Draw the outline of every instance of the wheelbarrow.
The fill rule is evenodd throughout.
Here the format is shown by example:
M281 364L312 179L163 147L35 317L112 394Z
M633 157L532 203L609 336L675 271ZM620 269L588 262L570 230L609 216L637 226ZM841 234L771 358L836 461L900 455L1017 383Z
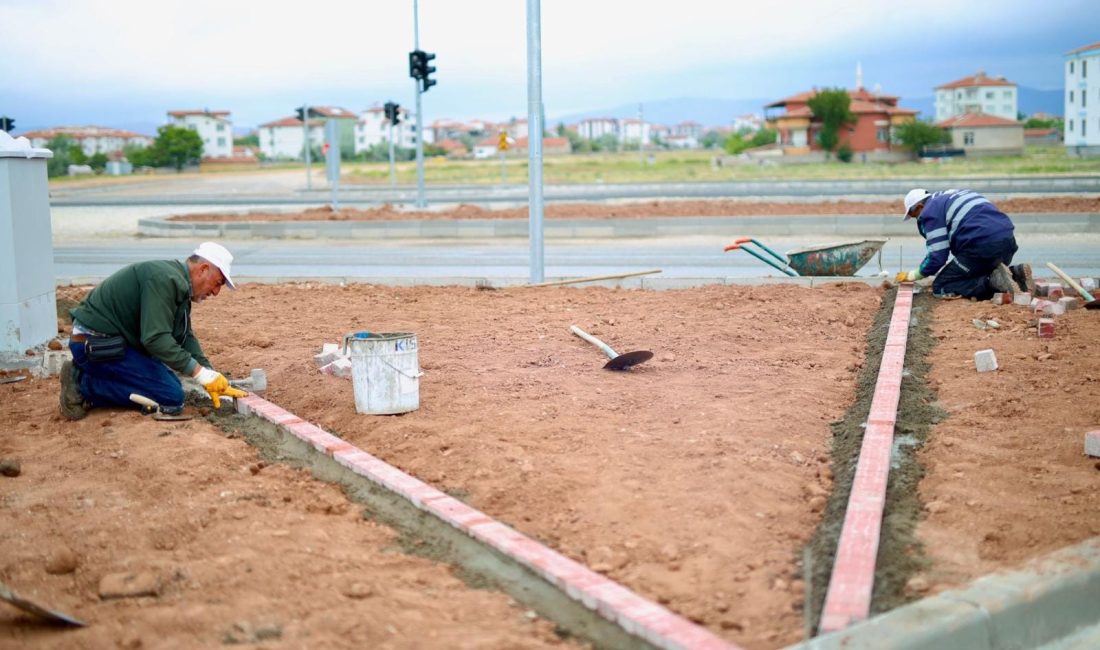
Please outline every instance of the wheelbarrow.
M787 251L786 255L781 255L754 238L741 238L725 247L723 251L742 250L789 276L852 276L870 260L886 244L887 238L853 240L805 247Z

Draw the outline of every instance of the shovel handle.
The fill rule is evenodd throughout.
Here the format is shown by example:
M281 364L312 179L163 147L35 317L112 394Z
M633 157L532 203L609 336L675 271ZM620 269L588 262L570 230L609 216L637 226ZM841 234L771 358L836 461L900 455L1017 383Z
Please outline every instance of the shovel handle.
M159 404L153 400L145 396L135 393L131 393L129 396L129 400L144 407L155 409L159 409Z
M575 335L594 345L602 350L609 358L613 359L619 356L611 347L597 338L585 332L573 324L570 329Z
M1094 297L1078 283L1051 262L1047 262L1047 266L1053 271L1070 286L1080 294L1085 301L1090 302L1094 301Z

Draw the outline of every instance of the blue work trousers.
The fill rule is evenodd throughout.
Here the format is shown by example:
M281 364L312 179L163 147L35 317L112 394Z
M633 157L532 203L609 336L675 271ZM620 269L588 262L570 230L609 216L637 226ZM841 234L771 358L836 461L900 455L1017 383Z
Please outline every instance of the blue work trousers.
M996 291L990 283L989 276L1001 262L1009 266L1018 247L1013 235L1007 238L991 242L962 251L953 251L953 257L936 276L933 282L933 293L937 296L954 294L962 297L989 300Z
M128 397L134 392L158 403L165 412L178 412L184 404L184 392L179 378L162 362L142 352L127 346L121 359L110 361L90 361L85 350L85 342L69 342L74 364L78 370L80 392L92 407L115 406L140 407Z

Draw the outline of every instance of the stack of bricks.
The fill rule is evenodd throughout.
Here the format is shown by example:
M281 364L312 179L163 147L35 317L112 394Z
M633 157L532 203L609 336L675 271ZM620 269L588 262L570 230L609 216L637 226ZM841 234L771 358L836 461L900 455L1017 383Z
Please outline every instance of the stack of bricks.
M350 378L352 366L350 359L343 352L340 345L335 343L323 343L321 352L314 356L314 362L322 373L343 378Z

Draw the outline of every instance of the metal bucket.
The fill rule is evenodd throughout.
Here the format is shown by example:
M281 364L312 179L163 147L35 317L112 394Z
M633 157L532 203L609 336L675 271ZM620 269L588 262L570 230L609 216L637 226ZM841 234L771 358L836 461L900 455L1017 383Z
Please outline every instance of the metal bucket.
M416 335L411 333L383 333L357 332L344 336L344 350L350 357L352 365L352 379L356 411L361 414L398 414L419 409L419 378L422 374L418 362L418 347Z

